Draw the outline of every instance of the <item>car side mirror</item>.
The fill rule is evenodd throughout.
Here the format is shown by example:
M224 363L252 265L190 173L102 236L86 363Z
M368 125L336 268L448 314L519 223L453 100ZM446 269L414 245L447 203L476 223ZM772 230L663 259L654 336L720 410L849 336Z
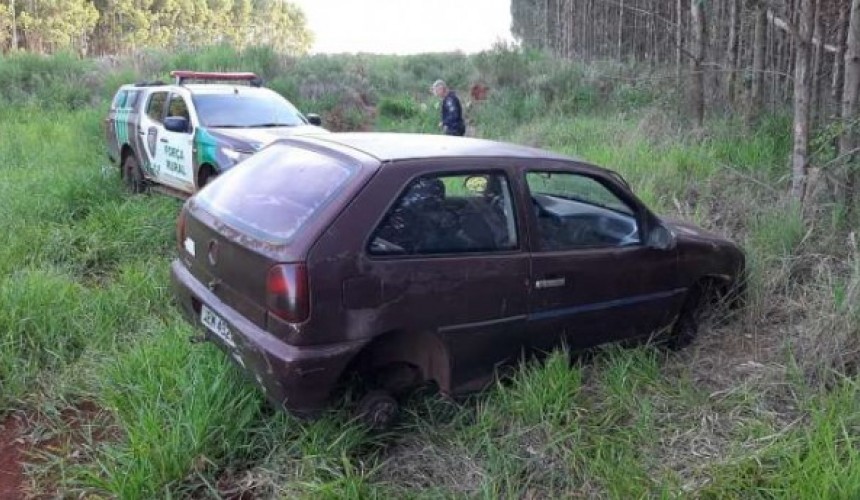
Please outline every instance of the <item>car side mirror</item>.
M164 122L164 126L166 130L173 132L185 133L188 132L188 128L189 123L187 118L178 116L174 116L165 118Z
M318 114L312 113L307 113L306 117L308 121L311 125L320 126L322 125L322 121L320 116Z
M676 240L674 233L667 227L661 223L652 228L648 235L647 246L654 249L661 250L671 250L675 248Z

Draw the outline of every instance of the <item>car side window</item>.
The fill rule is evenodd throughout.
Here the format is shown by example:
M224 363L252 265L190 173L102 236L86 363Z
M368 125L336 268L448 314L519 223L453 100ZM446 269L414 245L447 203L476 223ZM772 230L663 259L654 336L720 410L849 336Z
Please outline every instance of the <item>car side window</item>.
M129 91L124 106L126 108L135 109L137 104L140 93L139 91Z
M182 117L189 121L190 119L188 108L186 102L183 97L177 94L171 94L170 101L168 107L167 117Z
M161 123L164 111L164 106L167 99L167 92L156 92L151 95L147 104L146 113L149 118L154 121Z
M553 251L601 247L619 247L641 244L635 210L598 180L587 176L568 172L547 171L543 172L532 171L525 174L537 223L538 241L541 250Z
M408 185L372 236L369 251L372 255L420 255L503 251L516 249L518 245L514 208L510 187L505 174L484 172L475 174L431 175L419 177Z
M116 109L123 108L125 104L128 91L122 90L117 93L114 98L111 104L111 109L115 110Z

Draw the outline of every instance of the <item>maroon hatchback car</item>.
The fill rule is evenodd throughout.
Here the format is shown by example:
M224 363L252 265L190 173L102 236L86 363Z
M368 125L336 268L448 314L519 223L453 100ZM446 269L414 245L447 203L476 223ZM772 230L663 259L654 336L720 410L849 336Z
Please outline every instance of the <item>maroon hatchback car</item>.
M680 345L692 339L706 290L728 295L742 288L745 256L733 242L692 226L661 219L644 206L616 173L546 151L476 139L401 134L359 133L285 139L275 143L228 172L185 203L177 225L180 256L171 266L175 289L182 310L255 379L272 403L302 415L323 408L332 389L349 374L358 373L371 389L358 405L370 423L384 424L396 410L395 394L418 383L434 382L443 393L457 394L485 387L499 365L518 360L524 352L547 351L563 343L574 349L661 332L670 341Z

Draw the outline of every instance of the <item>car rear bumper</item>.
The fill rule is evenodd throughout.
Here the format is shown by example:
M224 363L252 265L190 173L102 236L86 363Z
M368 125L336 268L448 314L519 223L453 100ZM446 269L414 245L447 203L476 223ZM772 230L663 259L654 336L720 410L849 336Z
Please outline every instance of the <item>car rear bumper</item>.
M330 393L348 364L367 342L362 341L314 346L295 346L287 344L248 320L222 301L192 275L181 261L177 259L171 265L171 275L175 295L182 311L191 323L206 330L206 336L217 344L255 381L272 403L298 415L312 415L324 407ZM203 303L229 325L235 346L230 345L201 325L200 313Z

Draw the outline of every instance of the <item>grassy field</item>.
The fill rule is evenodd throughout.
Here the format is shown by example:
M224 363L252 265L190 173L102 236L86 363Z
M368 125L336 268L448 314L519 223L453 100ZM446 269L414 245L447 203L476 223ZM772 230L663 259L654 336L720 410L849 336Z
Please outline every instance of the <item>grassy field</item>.
M753 129L726 118L713 118L706 130L690 131L670 105L679 99L627 79L635 68L574 66L503 50L478 56L330 57L284 60L262 49L240 54L219 47L198 55L179 54L163 63L155 54L126 62L17 57L0 59L0 84L5 88L0 106L0 217L5 229L0 247L0 422L17 421L25 444L28 492L127 498L181 497L216 498L251 492L262 497L352 498L379 497L702 497L857 498L860 494L860 391L855 375L860 331L860 252L855 224L841 207L820 203L802 211L785 198L790 121L774 115ZM708 327L692 347L674 354L650 347L608 347L573 357L557 352L541 364L527 363L488 391L469 400L452 402L431 394L417 394L406 403L404 417L392 431L373 435L352 422L344 400L316 422L302 422L271 409L215 346L188 343L194 331L171 305L167 266L175 252L174 222L180 202L161 196L130 196L123 191L117 171L105 159L101 127L108 96L120 81L162 75L168 67L255 70L308 111L319 111L335 127L431 132L438 119L425 86L440 74L462 88L479 77L492 86L491 99L468 110L474 134L549 148L618 169L650 205L662 213L691 220L742 242L750 257L749 307L723 324Z

